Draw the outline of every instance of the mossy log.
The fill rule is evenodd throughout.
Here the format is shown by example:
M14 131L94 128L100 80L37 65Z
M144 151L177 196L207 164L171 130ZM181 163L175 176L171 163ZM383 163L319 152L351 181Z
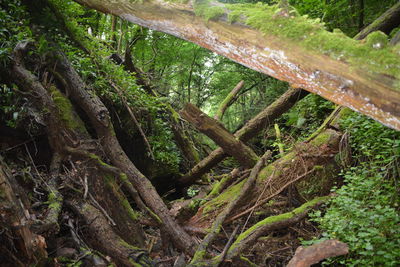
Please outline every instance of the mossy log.
M110 13L142 26L165 32L195 43L238 62L248 67L289 83L294 87L299 87L322 96L329 100L367 115L394 129L400 129L400 62L399 55L393 47L382 45L372 42L362 42L349 38L339 31L328 32L321 22L298 15L295 11L286 16L277 5L258 4L224 4L207 0L183 1L140 1L120 0L114 1L92 0L75 0L80 3L103 12Z
M271 151L267 151L259 160L254 167L250 173L249 177L236 198L226 206L224 210L218 215L213 223L209 232L205 237L198 247L196 252L189 266L197 266L204 261L204 253L214 240L220 232L222 228L222 225L227 217L236 207L244 197L248 194L255 184L256 179L258 174L264 165L271 155Z
M126 242L118 235L114 232L105 216L97 209L93 206L83 201L73 200L66 203L75 213L79 214L79 216L87 226L88 237L87 239L89 244L93 247L97 248L98 250L106 255L110 255L115 262L120 266L140 266L147 267L154 266L154 264L151 260L146 250L131 245Z
M224 149L224 151L233 157L238 160L241 165L246 168L252 168L258 160L258 156L251 148L247 146L239 140L233 135L220 123L214 119L208 116L195 106L189 103L180 111L180 115L185 119L191 123L201 132L206 135L213 140L213 141Z
M339 167L335 159L335 155L339 152L339 146L341 138L341 134L338 130L338 121L340 117L345 115L348 110L345 109L335 115L335 120L329 119L329 123L324 124L324 128L319 130L319 133L307 142L296 144L293 150L274 162L265 167L259 174L256 182L257 186L251 192L250 191L232 216L225 221L230 221L238 216L242 216L253 209L257 207L256 201L259 199L259 203L264 203L280 193L290 185L293 184L298 184L302 197L308 199L320 195L324 195L330 192L330 188L334 183ZM226 205L236 198L246 180L234 185L228 188L218 196L204 204L198 211L188 222L192 227L203 227L208 228L211 224L216 215L220 213ZM300 181L304 181L306 185L300 186ZM306 188L306 190L301 190L301 188Z
M317 197L312 200L305 203L299 207L289 212L274 216L269 217L257 223L241 234L237 238L228 251L226 257L227 260L230 260L237 256L246 248L250 245L257 241L258 238L263 235L270 231L284 228L294 224L306 217L310 209L314 208L321 204L329 198L327 197ZM218 262L218 257L213 260Z
M267 128L272 125L276 119L291 108L298 101L305 97L308 93L301 89L291 88L270 105L245 124L242 128L235 133L234 136L241 141L245 142L256 136L260 131ZM183 187L191 185L193 183L223 160L227 155L221 147L212 152L205 158L196 165L187 173L179 179L178 184Z

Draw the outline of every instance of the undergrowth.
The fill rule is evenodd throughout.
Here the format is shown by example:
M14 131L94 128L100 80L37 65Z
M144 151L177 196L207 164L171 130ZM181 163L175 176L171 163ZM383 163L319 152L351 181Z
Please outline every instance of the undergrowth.
M354 162L353 166L343 170L341 174L346 184L340 188L334 188L333 190L337 196L331 200L325 213L318 211L312 214L312 220L318 223L323 232L321 238L305 242L303 244L313 244L325 239L337 239L348 244L351 252L346 256L327 260L324 264L328 265L337 264L344 264L348 266L396 266L400 259L400 239L399 188L398 181L400 166L400 132L390 129L360 114L352 113L353 114L343 119L342 124L350 136L350 145L352 150Z

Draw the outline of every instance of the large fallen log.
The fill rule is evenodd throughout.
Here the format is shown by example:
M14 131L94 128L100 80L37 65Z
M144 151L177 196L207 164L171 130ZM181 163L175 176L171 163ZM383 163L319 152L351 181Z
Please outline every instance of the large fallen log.
M334 183L334 179L337 175L339 167L335 160L335 156L339 151L339 146L342 134L338 131L338 122L341 117L346 115L349 109L340 109L333 112L334 116L329 117L323 127L308 141L295 145L293 150L274 162L268 165L259 173L254 190L248 193L246 197L235 211L225 222L229 222L254 210L260 203L264 204L271 199L276 196L291 185L295 185L302 181L307 182L308 186L308 193L299 192L303 198L308 199L323 194L329 193L331 187ZM203 227L208 228L211 224L216 215L222 211L226 205L236 198L246 180L231 186L216 197L206 202L187 223L194 227Z
M258 160L257 154L249 147L239 140L233 135L220 123L214 119L208 116L195 106L189 103L180 111L180 115L185 119L194 125L199 131L203 133L209 137L217 144L224 149L224 151L239 161L239 162L243 167L248 168L253 167Z
M109 1L89 0L75 0L78 2L106 13L110 13L137 24L156 30L165 32L195 43L238 62L248 67L289 83L295 87L300 87L334 102L365 114L392 128L400 129L400 62L397 49L387 46L387 38L376 34L364 42L354 40L337 31L328 32L320 22L297 15L296 12L281 12L280 7L261 4L239 4L231 5L205 0L198 0L186 2L166 1L146 1L142 2L126 0Z
M267 128L274 123L276 119L291 108L298 101L305 97L308 93L301 89L291 88L265 109L248 122L240 129L234 135L237 139L245 142L257 135L262 130ZM180 178L178 182L180 186L184 187L190 185L197 180L224 159L227 155L221 147L212 152L191 169L190 171Z

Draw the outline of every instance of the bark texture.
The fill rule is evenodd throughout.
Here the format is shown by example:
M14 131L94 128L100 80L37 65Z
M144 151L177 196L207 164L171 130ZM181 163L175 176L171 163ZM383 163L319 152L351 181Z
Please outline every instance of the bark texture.
M337 240L326 240L319 243L305 248L300 246L296 250L294 257L288 263L287 267L308 267L330 257L334 257L348 254L349 250L348 245L344 243Z
M195 106L189 103L188 103L183 110L180 111L181 116L185 119L190 122L201 132L210 137L213 141L224 149L224 151L238 160L243 167L248 168L252 167L258 161L258 157L254 151L232 135L224 126L214 119L213 119L208 116Z

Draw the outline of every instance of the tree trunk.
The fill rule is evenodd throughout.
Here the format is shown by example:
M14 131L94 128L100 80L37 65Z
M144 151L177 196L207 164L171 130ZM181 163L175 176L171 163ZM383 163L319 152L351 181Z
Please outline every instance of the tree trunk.
M337 175L338 166L335 160L335 156L339 151L339 145L341 138L341 133L337 130L339 118L348 112L347 108L339 111L334 111L335 116L330 117L324 127L319 130L309 141L295 145L293 150L274 162L265 167L259 174L256 182L257 186L251 192L247 194L246 199L242 201L240 205L226 222L230 222L250 212L279 194L285 189L294 184L298 186L301 196L305 199L309 199L316 196L328 194L334 183ZM190 219L188 223L194 227L203 227L208 228L214 219L216 214L219 214L223 208L237 196L246 180L241 181L241 182L231 186L218 196L207 202L198 210L197 214ZM301 187L306 187L308 190L303 191ZM307 186L301 186L303 182Z
M241 141L245 142L256 136L261 130L266 129L273 124L276 119L291 108L296 103L308 94L307 92L301 89L291 88L285 93L243 126L243 127L234 134L235 137ZM179 185L183 187L191 185L193 183L212 168L222 161L227 155L221 147L212 152L205 158L202 160L187 173L178 180Z
M151 183L135 166L129 159L118 142L109 117L109 112L99 98L89 93L87 87L67 60L64 55L58 54L54 56L57 71L63 76L65 80L69 82L69 88L71 97L82 109L86 111L89 118L95 130L105 152L115 166L125 173L138 192L145 203L159 218L161 229L167 233L177 248L189 253L193 252L193 242L191 238L177 223L171 216L166 206Z
M241 165L246 168L253 167L258 160L258 156L254 151L232 135L225 127L217 121L213 119L208 116L195 106L189 103L188 103L183 110L180 111L181 116L185 119L192 123L199 131L210 137L213 141L224 149L224 151L238 160Z
M392 30L400 25L400 2L396 4L393 7L388 10L372 23L369 25L353 38L357 39L355 40L361 40L365 38L371 33L378 30L383 32L387 34L388 36Z
M349 107L375 119L392 128L400 129L400 67L399 55L389 48L383 48L379 53L370 42L363 44L336 32L327 32L322 25L294 14L290 16L282 16L276 13L273 8L265 8L260 12L260 6L250 4L242 5L227 5L210 1L198 1L187 3L145 1L140 3L126 0L110 1L86 0L75 1L104 12L113 14L137 24L168 33L195 43L236 61L248 67L289 83L294 87L300 87L341 105ZM396 3L395 8L400 6Z
M218 121L222 120L222 118L226 110L233 102L237 97L238 94L242 88L244 84L244 81L240 81L232 90L221 103L214 117L214 119Z

